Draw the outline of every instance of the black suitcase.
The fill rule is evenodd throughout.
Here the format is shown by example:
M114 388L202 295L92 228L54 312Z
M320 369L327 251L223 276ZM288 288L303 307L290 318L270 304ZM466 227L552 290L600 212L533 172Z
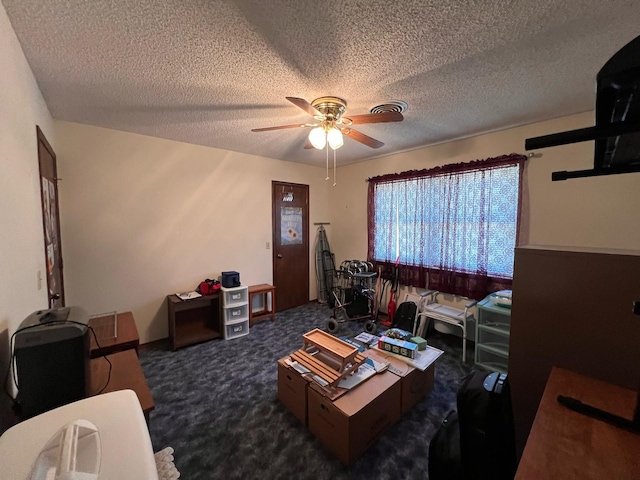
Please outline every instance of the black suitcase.
M489 374L482 372L472 372L463 381L458 391L457 402L460 431L460 453L464 478L470 480L510 480L514 478L517 465L515 447L515 437L509 383L506 375L495 372Z
M456 411L452 410L443 421L442 424L429 444L429 459L428 466L429 480L464 480L460 455L460 431L458 415Z

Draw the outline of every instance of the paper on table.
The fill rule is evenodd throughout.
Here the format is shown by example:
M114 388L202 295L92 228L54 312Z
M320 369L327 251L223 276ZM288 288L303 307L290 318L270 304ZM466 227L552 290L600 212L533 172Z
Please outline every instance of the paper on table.
M186 292L176 293L176 296L182 300L186 300L193 299L203 296L195 291L189 291L191 292Z
M366 332L362 332L353 339L355 340L362 343L366 345L370 348L377 343L380 337Z
M395 354L379 348L376 345L374 348L401 360L414 367L422 371L426 370L438 357L444 353L443 351L430 346L427 346L425 350L417 351L414 359Z
M299 363L299 362L291 360L292 359L288 358L285 361L286 364L290 366L295 370L302 375L312 372L308 368Z
M373 375L377 373L375 368L369 364L363 363L359 367L357 372L341 380L338 385L339 388L350 389L361 383ZM303 376L309 373L313 373L309 369L299 363L288 358L284 362L293 368ZM319 384L326 387L329 384L319 376L314 374L311 378ZM383 365L378 362L374 362L379 365Z
M391 362L385 361L383 362L375 360L370 357L366 359L366 363L367 363L375 369L376 373L380 373L389 367L390 363Z
M361 383L370 377L376 374L375 368L365 362L359 366L358 371L347 377L343 379L339 382L338 387L348 389L350 389Z

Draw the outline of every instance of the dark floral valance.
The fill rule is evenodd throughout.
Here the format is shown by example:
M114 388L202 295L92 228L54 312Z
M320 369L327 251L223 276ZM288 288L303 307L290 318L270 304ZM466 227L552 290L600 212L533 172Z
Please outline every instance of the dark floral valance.
M514 153L485 159L437 166L429 169L414 170L410 170L399 173L386 174L368 178L367 181L375 183L390 182L412 178L428 177L448 174L457 172L488 169L495 167L520 164L528 159L525 155Z

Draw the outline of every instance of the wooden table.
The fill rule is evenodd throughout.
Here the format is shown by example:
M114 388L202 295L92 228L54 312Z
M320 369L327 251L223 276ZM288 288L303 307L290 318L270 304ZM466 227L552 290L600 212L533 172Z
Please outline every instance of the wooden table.
M221 308L220 295L219 292L189 300L181 300L176 294L167 295L168 311L168 322L169 336L173 350L205 341L223 337L222 331Z
M268 284L259 284L259 285L248 286L249 308L249 326L252 327L254 323L270 317L273 322L275 319L275 286ZM262 296L264 308L261 310L254 312L252 302L253 298L258 295ZM269 309L269 299L271 304Z
M139 344L139 337L134 318L132 312L117 313L117 326L116 331L117 335L115 338L105 331L105 327L103 325L109 321L109 316L91 318L88 325L93 328L98 340L99 348L93 335L90 331L90 357L94 358L113 353L129 349L133 349L137 352Z
M139 400L147 421L149 420L149 414L154 408L154 402L144 374L139 362L135 349L129 349L101 357L92 359L90 364L91 370L91 387L90 394L105 393L120 390L130 389L135 392ZM111 372L109 377L109 365L105 358L111 362L112 366Z
M551 372L514 480L567 479L595 479L638 480L640 476L640 434L626 431L568 409L557 402L557 395L570 396L590 405L629 419L633 417L637 393L633 391L597 380L562 369L554 367Z

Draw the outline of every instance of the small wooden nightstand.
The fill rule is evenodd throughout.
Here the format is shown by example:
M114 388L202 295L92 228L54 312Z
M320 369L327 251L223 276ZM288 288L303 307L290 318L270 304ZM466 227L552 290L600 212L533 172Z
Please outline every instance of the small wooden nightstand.
M198 343L222 337L222 330L224 326L221 321L220 304L220 294L216 292L212 294L188 300L182 300L174 294L167 296L168 308L168 320L169 336L173 350Z
M109 320L108 316L91 318L88 322L89 326L93 328L99 343L99 348L96 342L94 335L90 332L90 357L94 358L129 349L135 349L137 354L139 343L139 336L132 312L117 313L117 322L116 337L101 334L102 324Z
M276 306L275 299L275 286L267 284L259 284L259 285L248 286L249 304L249 326L252 327L254 323L270 317L273 322L275 319ZM261 294L263 308L254 312L253 307L253 297Z

